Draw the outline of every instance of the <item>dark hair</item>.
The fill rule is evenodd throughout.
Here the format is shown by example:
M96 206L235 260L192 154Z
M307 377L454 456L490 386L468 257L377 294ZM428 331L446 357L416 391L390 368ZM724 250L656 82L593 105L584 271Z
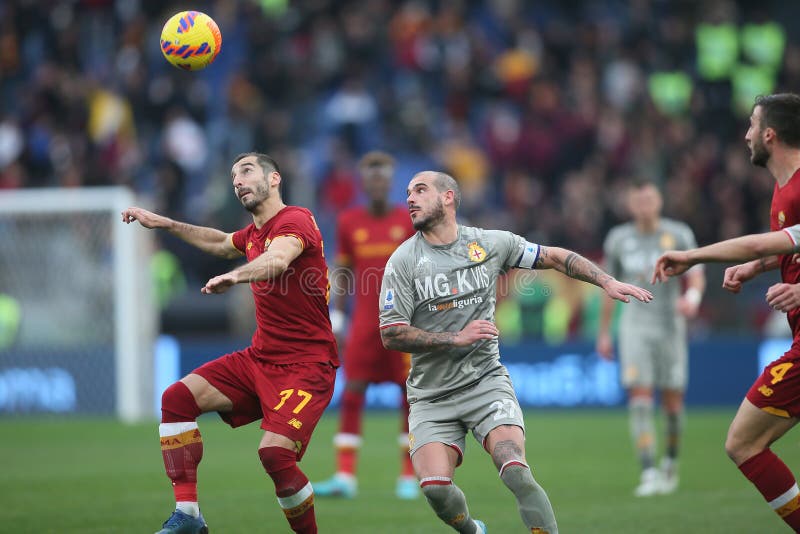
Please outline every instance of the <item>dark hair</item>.
M234 158L233 163L234 165L246 157L255 156L258 164L263 170L265 177L271 172L278 172L280 175L280 169L276 161L270 156L266 154L257 152L246 152L238 155Z
M768 95L759 95L755 100L753 108L761 106L761 128L772 128L776 133L779 140L786 145L795 148L800 148L800 95L792 93L779 93Z
M644 177L638 177L630 180L628 185L630 189L638 190L643 189L647 187L652 187L660 191L658 184L652 179Z
M382 151L370 151L362 156L359 162L359 168L363 170L372 169L386 166L394 168L395 164L395 159L389 154Z
M454 206L457 210L461 202L461 192L457 181L450 175L440 172L435 172L435 177L433 183L438 192L444 192L451 189L454 193Z

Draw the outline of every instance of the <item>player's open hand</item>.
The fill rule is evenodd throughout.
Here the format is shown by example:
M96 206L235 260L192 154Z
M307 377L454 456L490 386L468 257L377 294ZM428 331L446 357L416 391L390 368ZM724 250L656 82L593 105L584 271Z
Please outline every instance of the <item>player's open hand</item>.
M229 288L239 282L235 273L230 272L211 278L201 290L202 293L207 294L220 294L226 292Z
M122 221L128 224L134 221L138 221L143 227L151 229L154 228L162 228L166 227L169 220L168 218L138 207L131 207L122 211Z
M642 302L649 303L653 298L652 292L634 285L621 282L615 279L611 279L604 287L605 290L609 297L627 303L630 301L629 296L631 296Z
M486 320L474 320L468 324L464 329L457 333L454 342L456 346L468 346L478 341L496 339L499 337L499 331L493 322Z
M725 270L722 287L727 290L733 293L740 293L743 283L753 278L757 273L753 262L743 264L737 265L730 267Z
M771 308L784 313L800 307L800 285L796 284L782 283L778 283L771 286L766 293L766 301Z
M687 271L692 265L689 260L688 252L684 251L676 251L672 250L666 252L658 258L655 264L653 275L651 281L652 285L658 282L667 282L669 278L680 275Z

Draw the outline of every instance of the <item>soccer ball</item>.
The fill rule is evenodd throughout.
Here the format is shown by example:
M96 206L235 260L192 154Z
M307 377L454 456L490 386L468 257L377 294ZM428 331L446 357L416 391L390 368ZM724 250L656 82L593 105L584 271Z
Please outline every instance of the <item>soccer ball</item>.
M173 65L184 70L193 71L203 69L213 62L220 50L222 41L220 30L215 22L210 16L198 11L183 11L172 16L163 27L160 40L161 50L165 58Z

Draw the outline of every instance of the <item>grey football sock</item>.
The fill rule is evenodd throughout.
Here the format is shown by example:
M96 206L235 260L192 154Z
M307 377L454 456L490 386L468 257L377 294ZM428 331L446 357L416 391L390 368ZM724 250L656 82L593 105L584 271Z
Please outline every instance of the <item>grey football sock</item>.
M666 413L666 435L667 433L665 456L673 460L677 459L684 418L682 411L677 413Z
M476 523L470 517L464 493L448 477L427 477L420 481L421 489L431 507L440 519L460 533L465 534L479 534L480 530Z
M529 467L521 462L512 460L503 465L500 469L500 478L514 494L517 500L518 509L523 522L528 529L537 528L543 529L543 534L557 534L558 530L556 521L552 507L546 492L535 480Z
M629 405L630 430L643 470L654 467L655 463L655 452L656 446L655 439L653 410L653 400L650 398L637 397L630 400Z

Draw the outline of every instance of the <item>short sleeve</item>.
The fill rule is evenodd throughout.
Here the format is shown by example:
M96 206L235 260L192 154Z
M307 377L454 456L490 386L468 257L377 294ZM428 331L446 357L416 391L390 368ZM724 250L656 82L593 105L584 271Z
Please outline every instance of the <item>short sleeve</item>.
M411 274L407 267L393 255L386 264L383 277L379 301L379 323L381 329L398 325L410 325L414 310L414 301L412 279Z
M526 241L523 237L507 231L495 231L494 234L494 242L498 255L501 259L503 271L507 271L513 268L533 269L539 255L540 245Z
M246 252L246 245L249 232L251 225L233 233L230 238L232 244L237 250L243 254L247 253Z
M784 232L789 236L793 243L793 252L800 252L800 223L783 229Z
M303 249L319 245L320 236L318 227L311 213L303 209L297 209L287 213L280 219L270 233L272 239L283 236L295 237L301 242Z
M350 266L353 262L353 243L352 243L350 227L347 222L343 217L339 217L337 221L336 230L336 244L337 248L336 261L337 264L343 266Z

